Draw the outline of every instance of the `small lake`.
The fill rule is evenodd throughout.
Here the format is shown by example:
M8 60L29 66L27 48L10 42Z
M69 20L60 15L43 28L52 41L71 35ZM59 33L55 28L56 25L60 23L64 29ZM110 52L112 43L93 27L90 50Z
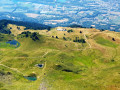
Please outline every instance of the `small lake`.
M43 68L44 64L38 64L35 66L42 68Z
M19 42L15 40L10 40L12 41L5 42L16 47L19 47L20 45L20 43Z
M37 79L37 77L25 76L23 77L26 78L28 80L32 81L36 81Z

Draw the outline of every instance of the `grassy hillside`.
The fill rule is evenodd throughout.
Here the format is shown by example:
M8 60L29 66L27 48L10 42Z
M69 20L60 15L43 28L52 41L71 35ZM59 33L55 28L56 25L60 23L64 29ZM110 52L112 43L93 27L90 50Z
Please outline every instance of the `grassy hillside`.
M24 30L30 29L39 30L44 30L45 29L50 30L51 27L49 26L37 23L24 22L20 21L4 20L0 20L0 33L10 34L11 33L11 29L15 27L11 27L7 28L7 27L9 24L16 25L17 26L17 30L21 30L22 29L18 26L24 26Z
M11 31L14 36L15 37L11 36L11 37L4 34L2 39L1 37L0 39L0 43L5 42L10 39L13 40L13 39L17 40L20 44L19 48L14 48L2 47L0 44L0 89L3 90L58 90L119 90L120 88L120 55L119 57L120 49L120 33L116 32L106 31L100 31L93 28L92 29L82 28L75 28L63 27L68 31L57 31L56 28L51 29L50 31L46 30L41 31L39 30L26 30L30 32L26 33L24 31L24 27L20 26L21 30L16 29L15 25L10 24L8 26L12 27ZM34 81L28 80L23 76L27 76L36 78L38 79ZM42 67L38 67L37 64L43 65ZM69 30L71 30L74 32L69 32ZM36 31L36 34L32 33ZM85 40L86 41L81 41L81 40ZM73 41L76 40L76 42Z

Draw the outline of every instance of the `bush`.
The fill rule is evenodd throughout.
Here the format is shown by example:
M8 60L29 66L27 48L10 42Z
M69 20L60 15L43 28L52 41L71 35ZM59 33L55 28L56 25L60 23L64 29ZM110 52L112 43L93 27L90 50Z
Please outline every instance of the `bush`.
M36 74L32 73L31 74L30 73L28 77L37 77Z
M99 30L102 31L106 31L103 29Z
M56 37L58 39L59 39L57 35Z
M72 29L67 31L69 33L74 31Z
M113 41L115 41L115 38L112 38Z
M31 40L37 41L35 40L39 40L39 34L35 32L33 33L32 33L28 31L26 32L22 32L21 34L25 34L25 37L29 37L33 39ZM21 35L21 36L22 36L23 35Z
M83 26L75 24L71 25L68 27L75 28L83 28Z
M63 39L63 40L67 40L64 36Z
M17 27L18 30L21 30L20 27Z
M76 39L72 41L74 42L85 43L86 43L85 39L79 39L79 37L76 37Z
M82 31L79 32L82 33Z
M0 71L0 75L5 75L5 72L4 71Z

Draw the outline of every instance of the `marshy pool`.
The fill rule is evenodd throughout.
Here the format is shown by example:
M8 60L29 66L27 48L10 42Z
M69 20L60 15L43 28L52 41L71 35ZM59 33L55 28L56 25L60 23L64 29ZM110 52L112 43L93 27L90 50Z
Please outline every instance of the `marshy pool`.
M7 48L9 49L14 48L12 49L19 47L20 45L20 43L18 41L14 40L10 40L6 42L0 42L0 48Z
M36 64L37 67L42 68L43 68L44 64Z
M37 77L28 76L24 76L25 79L32 81L36 81L37 79Z
M44 64L36 64L35 66L39 68L43 68L44 66Z
M24 78L30 81L36 81L37 79L37 78L36 74L32 73L27 76L24 76Z
M20 43L19 42L15 40L12 40L5 43L15 46L16 48L20 46Z

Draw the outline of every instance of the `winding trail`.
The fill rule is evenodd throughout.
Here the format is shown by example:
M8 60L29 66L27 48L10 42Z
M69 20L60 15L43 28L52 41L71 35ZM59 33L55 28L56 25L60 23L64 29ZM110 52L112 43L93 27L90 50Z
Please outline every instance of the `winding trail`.
M84 35L85 40L91 49L91 47L92 47L90 43L89 43L87 38L85 34Z
M49 52L48 51L42 56L40 57L42 57L46 56Z
M5 65L0 63L0 65L7 68L17 72L23 75L24 75L24 74L15 68L11 68Z
M47 90L46 82L45 81L45 77L43 77L42 82L40 84L39 88L37 89L42 90ZM45 61L45 65L43 69L42 70L42 75L40 77L44 75L45 72L44 72L46 68L46 63Z
M13 71L17 71L16 72L21 74L24 75L22 72L15 68L12 68L7 66L1 63L3 62L1 60L0 65L1 66L5 67ZM42 58L48 54L49 53L48 50L45 54L40 57L26 57L29 58ZM12 57L15 58L27 58L25 57ZM46 61L45 63L45 67L44 68L46 67Z
M90 49L91 47L92 48L91 44L89 43L87 38L85 34L83 34L85 40L89 46ZM76 49L79 50L84 50L89 49L87 48L83 48L85 49ZM78 45L79 44L75 43L75 46L78 47ZM76 50L75 48L74 50Z

